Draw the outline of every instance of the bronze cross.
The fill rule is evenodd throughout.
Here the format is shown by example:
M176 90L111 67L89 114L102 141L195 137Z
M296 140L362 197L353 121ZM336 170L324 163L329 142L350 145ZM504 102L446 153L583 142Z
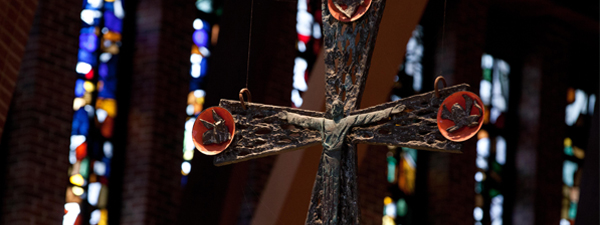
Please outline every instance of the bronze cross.
M327 0L323 0L322 6L326 72L326 113L246 102L247 109L243 107L241 101L221 100L220 106L231 112L235 121L236 134L228 149L217 155L214 160L215 165L225 165L322 144L324 148L313 188L306 224L360 224L360 213L358 204L356 147L357 143L400 146L418 149L447 152L460 152L461 144L445 139L438 129L436 118L440 105L444 99L453 93L466 90L469 86L464 84L441 89L438 97L433 91L364 109L357 110L366 81L379 24L385 5L385 0L373 0L367 12L359 19L352 22L341 22L332 17L327 6Z

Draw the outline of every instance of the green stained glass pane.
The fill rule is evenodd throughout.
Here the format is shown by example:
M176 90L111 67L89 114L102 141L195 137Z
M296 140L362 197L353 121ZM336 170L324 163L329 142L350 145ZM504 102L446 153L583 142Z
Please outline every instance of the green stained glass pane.
M477 182L475 185L475 192L479 194L480 193L481 193L483 188L483 184L481 182Z
M398 216L403 217L407 214L408 208L406 201L402 198L397 201L397 212Z
M388 167L388 171L387 175L388 182L393 183L394 181L396 176L395 173L397 162L397 161L393 156L389 156L387 157Z
M216 12L215 12L218 17L220 17L222 15L223 11L222 7L218 7L220 8L217 8Z
M498 163L495 161L492 164L492 170L499 174L502 172L502 166Z
M491 189L489 192L490 196L490 198L492 198L498 195L499 194L501 193L499 191L495 189Z
M197 9L206 13L212 13L213 9L212 4L213 6L212 0L197 0L196 3L196 5Z
M417 150L415 149L402 147L403 151L407 152L413 159L416 163L417 159Z
M575 219L577 211L577 203L575 203L571 202L570 205L568 213L569 219Z
M82 175L85 180L87 180L89 175L89 160L88 158L84 158L81 162L80 169L79 173Z
M573 153L573 148L570 146L565 146L564 149L564 153L567 155L571 156L575 155Z
M491 73L492 75L492 70L490 69L483 69L483 79L491 82L492 80Z

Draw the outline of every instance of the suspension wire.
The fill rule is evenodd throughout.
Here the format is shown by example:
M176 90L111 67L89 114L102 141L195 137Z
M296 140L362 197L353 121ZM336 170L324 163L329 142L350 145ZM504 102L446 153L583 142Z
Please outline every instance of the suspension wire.
M446 18L446 14L447 0L444 0L444 7L443 16L442 33L442 42L441 47L442 53L442 57L444 57L445 53L445 46L444 41L445 37L445 30ZM440 68L440 73L439 75L441 76L443 72L443 68Z
M252 28L253 14L253 4L254 0L251 1L251 6L249 26L248 43L248 49L247 60L247 64L246 83L246 89L248 89L249 72L250 60L251 39Z

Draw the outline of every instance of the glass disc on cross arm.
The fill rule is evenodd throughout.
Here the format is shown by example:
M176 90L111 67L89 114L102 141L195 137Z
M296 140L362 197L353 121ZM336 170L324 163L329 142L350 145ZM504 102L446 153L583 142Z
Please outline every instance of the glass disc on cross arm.
M220 107L210 107L199 114L194 124L192 131L192 137L195 147L202 153L206 155L215 155L220 153L228 147L234 138L235 130L235 125L233 117L229 111Z
M437 117L437 122L438 128L442 135L449 140L456 142L460 142L465 141L474 136L478 132L482 125L485 111L484 106L480 98L474 93L466 91L461 91L453 94L446 98L440 106ZM455 121L443 117L444 105ZM468 115L466 115L467 111L466 106L467 99L471 99L472 103L470 111ZM466 120L464 124L462 125L457 125L459 120ZM472 123L478 123L475 125L464 125L465 124L470 124ZM453 131L452 127L459 128ZM477 108L478 105L481 108Z

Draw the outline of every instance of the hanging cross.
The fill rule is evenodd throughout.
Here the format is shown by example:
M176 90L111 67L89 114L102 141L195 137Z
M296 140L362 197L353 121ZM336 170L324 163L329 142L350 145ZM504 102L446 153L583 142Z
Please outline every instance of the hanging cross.
M358 203L356 144L361 143L399 146L425 150L460 153L461 144L445 139L438 129L436 118L440 106L445 98L454 93L465 90L470 86L463 84L441 89L438 97L433 91L364 109L357 110L366 81L379 24L385 5L385 0L357 0L363 4L357 7L359 12L366 1L371 5L362 8L364 16L351 22L341 22L334 18L328 8L328 0L323 0L322 6L326 72L326 112L320 112L260 104L243 102L230 100L221 100L220 107L227 109L233 116L235 123L235 136L228 148L221 153L215 156L214 163L219 166L304 148L319 144L323 144L323 150L316 179L313 188L306 224L359 224L360 214ZM333 0L337 8L347 9L339 6L338 0ZM351 17L353 13L343 11L344 15Z

